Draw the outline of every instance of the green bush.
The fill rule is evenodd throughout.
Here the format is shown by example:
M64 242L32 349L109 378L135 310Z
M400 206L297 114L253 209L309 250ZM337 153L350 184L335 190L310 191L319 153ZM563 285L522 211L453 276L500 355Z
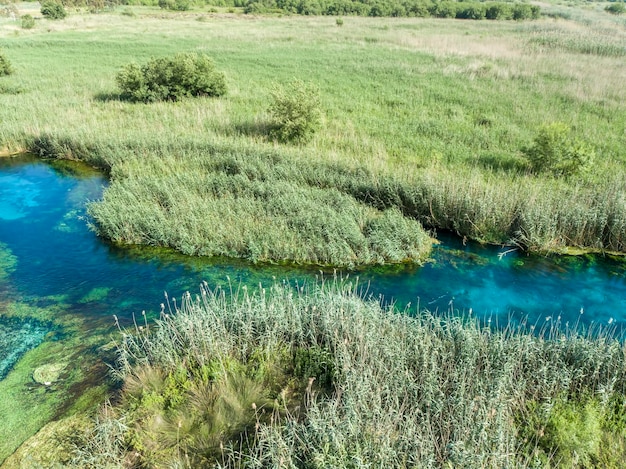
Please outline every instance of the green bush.
M431 8L431 12L432 16L439 18L455 18L457 14L457 3L445 1L435 3L433 7Z
M191 8L191 4L189 0L158 0L158 4L160 8L165 9L176 11L187 11Z
M487 6L485 14L485 17L490 20L507 20L512 19L512 10L509 4L501 3L496 3Z
M615 15L620 15L626 12L626 6L622 3L613 3L605 8L605 11Z
M287 142L304 143L310 140L315 132L320 128L322 116L319 91L315 86L307 84L300 80L294 80L287 87L277 86L272 92L272 102L269 108L269 112L272 120L270 133L271 137L281 142Z
M477 3L469 3L464 6L459 7L456 14L456 18L461 19L479 20L485 18L486 11L484 5Z
M0 76L4 76L12 74L14 70L9 60L5 57L3 53L0 52Z
M524 151L533 171L539 173L551 173L556 176L567 176L588 170L592 166L595 155L593 148L588 144L572 136L572 131L567 124L560 122L555 122L545 125L540 128L532 146Z
M520 20L535 19L539 18L540 14L540 9L537 5L532 5L526 4L518 3L513 6L512 13L512 20Z
M187 97L200 96L223 96L226 92L226 85L223 73L216 71L212 59L204 54L190 53L180 53L170 58L153 58L146 64L142 66L133 63L126 66L118 73L116 80L121 92L121 97L132 101L151 102L166 100L176 101Z
M30 14L26 14L21 17L21 27L24 29L30 29L34 28L35 24L35 20Z
M55 1L44 1L41 5L41 13L45 18L56 20L63 19L67 16L67 12L62 4Z

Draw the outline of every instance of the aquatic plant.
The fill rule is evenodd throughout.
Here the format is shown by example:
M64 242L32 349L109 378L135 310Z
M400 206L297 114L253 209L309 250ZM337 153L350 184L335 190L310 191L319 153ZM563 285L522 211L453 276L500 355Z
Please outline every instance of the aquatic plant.
M523 325L495 331L472 320L421 312L411 315L384 308L376 300L358 297L359 285L345 281L327 281L309 288L278 283L267 289L228 292L203 286L199 296L186 295L178 307L168 301L158 322L123 332L118 344L117 374L125 382L124 398L102 430L125 418L136 423L113 453L125 452L144 461L175 465L193 461L229 467L253 466L280 467L309 463L329 467L347 467L351 464L391 467L533 467L539 447L546 464L559 464L576 446L579 463L606 458L612 450L604 442L619 437L622 426L602 423L625 421L623 403L626 380L623 346L599 330L586 335L551 324L540 330ZM223 414L214 407L221 398L231 402L240 392L220 385L236 374L248 390L240 408L248 407L248 424L235 431L209 432L213 420ZM258 372L268 363L280 374L271 378ZM318 379L331 382L332 393L314 386ZM207 446L195 446L197 441L214 441ZM543 428L546 436L534 437ZM542 412L532 403L541 403Z
M13 254L6 244L0 242L0 280L3 280L7 277L14 271L18 261L17 257Z

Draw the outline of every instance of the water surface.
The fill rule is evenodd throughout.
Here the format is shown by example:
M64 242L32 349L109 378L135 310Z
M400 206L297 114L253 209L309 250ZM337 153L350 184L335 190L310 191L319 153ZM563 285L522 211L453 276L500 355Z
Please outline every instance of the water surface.
M65 163L45 163L32 158L0 159L0 267L5 259L17 259L4 276L0 275L0 303L11 301L29 302L40 307L57 303L65 305L65 310L95 324L113 324L113 315L128 323L144 310L151 314L158 312L166 290L170 297L179 297L185 291L197 292L200 282L207 281L210 285L269 284L275 280L313 281L320 271L315 268L257 265L235 260L190 258L160 249L120 248L98 238L88 226L85 204L100 197L107 180L98 172ZM342 273L358 280L366 292L402 306L409 304L436 311L456 311L505 323L528 318L529 323L540 323L560 318L561 322L588 324L592 322L622 326L626 320L626 265L623 261L600 256L554 257L529 256L506 247L482 246L475 243L464 243L448 234L434 250L432 261L423 266L389 266ZM0 373L26 349L42 341L46 330L40 323L16 323L4 318L0 308L0 334L7 338L0 341Z

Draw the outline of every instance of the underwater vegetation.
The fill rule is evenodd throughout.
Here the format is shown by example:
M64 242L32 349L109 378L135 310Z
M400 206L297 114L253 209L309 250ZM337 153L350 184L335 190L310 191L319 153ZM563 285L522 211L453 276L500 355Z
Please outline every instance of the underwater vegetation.
M4 280L15 268L17 264L17 257L13 255L11 251L6 244L0 242L0 280Z
M8 318L0 314L0 380L4 378L24 353L40 344L44 339L47 333L51 331L51 326L34 319Z

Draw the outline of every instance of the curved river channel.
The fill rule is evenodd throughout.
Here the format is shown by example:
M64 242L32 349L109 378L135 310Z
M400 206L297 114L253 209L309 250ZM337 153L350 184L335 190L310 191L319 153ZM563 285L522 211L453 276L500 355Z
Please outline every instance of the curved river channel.
M114 325L113 314L128 324L134 315L146 310L149 316L159 312L165 290L171 297L180 297L185 291L196 292L202 280L211 285L267 285L275 280L312 281L321 273L315 268L257 265L235 260L190 258L163 250L116 247L98 238L89 228L85 213L86 202L100 198L106 179L100 173L65 162L45 163L31 157L0 159L0 305L13 301L37 304L63 303L65 311L97 324ZM620 331L626 322L626 261L603 256L529 256L506 247L483 246L473 243L462 244L456 237L446 236L433 252L432 261L423 266L397 266L372 268L341 274L356 278L366 293L400 305L469 314L502 324L524 320L532 324L540 324L560 318L561 324L610 324ZM34 324L16 323L14 318L4 317L0 308L0 379L4 378L23 352L45 339L46 330Z

